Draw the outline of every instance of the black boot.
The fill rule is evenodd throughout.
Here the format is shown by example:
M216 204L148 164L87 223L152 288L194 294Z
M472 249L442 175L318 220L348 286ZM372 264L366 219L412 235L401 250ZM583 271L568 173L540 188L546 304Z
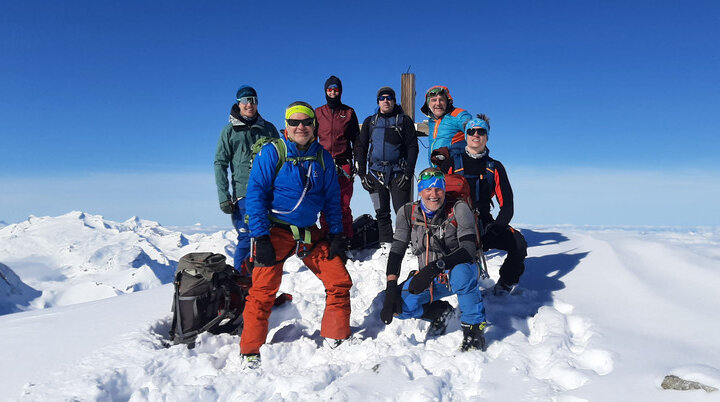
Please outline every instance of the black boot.
M439 336L444 334L445 332L450 318L454 312L454 309L449 302L441 300L436 300L423 306L424 312L421 318L431 322L428 329L427 334L429 336Z
M463 339L460 350L464 352L472 350L478 350L485 351L486 343L484 336L484 330L486 323L485 322L478 324L472 324L460 323L463 330Z

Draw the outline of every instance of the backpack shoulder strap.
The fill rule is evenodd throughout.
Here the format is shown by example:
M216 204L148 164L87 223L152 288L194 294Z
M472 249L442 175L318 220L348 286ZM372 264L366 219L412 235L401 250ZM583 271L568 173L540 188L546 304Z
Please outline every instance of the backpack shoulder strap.
M278 161L276 165L276 175L277 175L287 159L287 147L284 141L279 138L275 138L270 141L276 149L278 156Z

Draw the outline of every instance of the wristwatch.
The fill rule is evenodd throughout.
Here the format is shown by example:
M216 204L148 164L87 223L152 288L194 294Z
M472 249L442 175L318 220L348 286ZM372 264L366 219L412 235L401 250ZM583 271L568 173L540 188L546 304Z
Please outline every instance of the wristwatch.
M444 270L446 265L444 260L443 259L439 259L435 261L436 265L439 269Z

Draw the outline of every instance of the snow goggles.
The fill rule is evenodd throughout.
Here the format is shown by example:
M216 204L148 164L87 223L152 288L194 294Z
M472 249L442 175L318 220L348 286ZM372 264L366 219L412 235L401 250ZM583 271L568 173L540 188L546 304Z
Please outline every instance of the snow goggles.
M394 97L393 97L389 95L384 95L377 98L378 101L391 101L395 100Z
M306 127L313 126L314 126L314 118L308 118L306 119L286 119L286 122L288 126L296 127L300 125L301 124Z
M445 89L440 87L436 87L431 89L427 92L426 97L427 98L439 95L443 95L448 96L446 95L446 91Z
M427 171L429 172L424 172L419 175L418 180L419 181L431 179L436 178L444 179L444 175L442 172L438 171Z
M254 96L248 96L246 97L242 97L238 99L237 99L239 103L244 104L253 104L257 105L258 103L258 98Z

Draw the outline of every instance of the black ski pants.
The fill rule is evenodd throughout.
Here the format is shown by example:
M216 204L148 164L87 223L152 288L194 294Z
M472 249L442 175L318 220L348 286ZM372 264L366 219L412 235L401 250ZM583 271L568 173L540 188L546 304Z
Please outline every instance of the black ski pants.
M412 178L402 187L398 186L397 180L392 180L388 188L376 181L373 190L370 195L376 214L376 218L378 223L379 242L393 242L393 228L391 216L390 204L391 198L395 214L404 205L410 201L410 189Z
M482 244L484 250L495 249L506 251L507 255L500 269L500 278L498 282L504 284L513 285L517 284L525 269L524 261L527 255L527 244L523 235L517 230L509 226L496 234L488 232L482 236Z

